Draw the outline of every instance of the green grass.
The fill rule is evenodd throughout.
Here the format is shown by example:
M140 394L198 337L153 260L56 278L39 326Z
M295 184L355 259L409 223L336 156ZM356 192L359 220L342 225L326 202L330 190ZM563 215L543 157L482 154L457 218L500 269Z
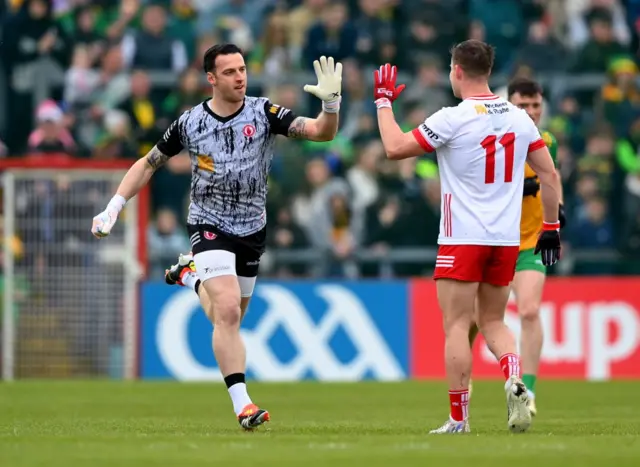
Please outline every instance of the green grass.
M268 465L306 467L319 466L438 466L493 467L509 461L518 466L640 466L640 382L592 383L543 381L539 383L538 415L530 432L518 435L507 433L505 401L501 382L476 382L471 403L471 435L441 436L427 435L427 431L440 425L448 416L448 399L445 384L428 382L345 384L249 384L253 400L270 410L273 422L258 432L243 433L235 420L224 386L209 384L88 382L36 382L0 383L0 467L41 466L137 466L203 466Z

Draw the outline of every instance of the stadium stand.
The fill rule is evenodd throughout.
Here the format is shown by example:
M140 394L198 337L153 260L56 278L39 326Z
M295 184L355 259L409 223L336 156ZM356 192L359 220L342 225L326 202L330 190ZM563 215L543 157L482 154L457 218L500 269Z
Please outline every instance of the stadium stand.
M0 101L0 155L7 159L45 153L65 154L83 161L133 160L144 155L181 111L204 99L209 92L201 68L202 51L218 41L232 41L244 48L250 71L249 94L261 94L304 115L318 112L318 102L303 95L301 86L312 78L311 60L328 53L344 62L344 98L339 136L331 143L304 143L279 138L270 184L270 249L261 269L269 276L382 277L427 274L432 267L439 212L439 184L433 156L398 163L387 161L379 141L371 92L371 69L384 61L397 64L409 89L399 101L404 127L409 130L441 106L454 104L447 79L450 45L470 37L484 39L496 46L497 60L492 84L501 93L510 77L522 74L533 75L544 84L547 107L543 124L558 138L569 226L564 233L565 257L553 274L629 274L640 273L640 96L637 55L640 2L632 0L402 0L176 0L154 1L126 0L13 0L0 3L3 7ZM189 161L186 155L175 158L152 179L151 216L147 234L149 276L156 279L189 243L182 224L188 203ZM85 216L88 227L93 210L88 209Z

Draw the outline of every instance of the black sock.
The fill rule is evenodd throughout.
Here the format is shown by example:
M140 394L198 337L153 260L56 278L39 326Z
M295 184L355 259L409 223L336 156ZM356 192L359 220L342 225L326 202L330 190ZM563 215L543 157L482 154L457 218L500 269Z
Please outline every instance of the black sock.
M201 284L201 280L198 279L196 283L195 282L194 290L197 295L199 294L199 288Z
M229 388L234 385L240 383L245 383L245 374L243 373L234 373L229 375L224 378L224 381L227 387L228 388Z

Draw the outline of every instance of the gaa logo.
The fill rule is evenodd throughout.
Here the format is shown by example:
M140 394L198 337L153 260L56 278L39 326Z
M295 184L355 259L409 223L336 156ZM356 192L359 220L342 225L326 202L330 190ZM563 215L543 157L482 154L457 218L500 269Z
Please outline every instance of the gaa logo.
M203 232L205 239L210 240L214 240L217 236L217 235L211 232L205 231Z
M246 124L248 125L245 125L242 131L245 137L252 137L256 132L256 127L250 124Z

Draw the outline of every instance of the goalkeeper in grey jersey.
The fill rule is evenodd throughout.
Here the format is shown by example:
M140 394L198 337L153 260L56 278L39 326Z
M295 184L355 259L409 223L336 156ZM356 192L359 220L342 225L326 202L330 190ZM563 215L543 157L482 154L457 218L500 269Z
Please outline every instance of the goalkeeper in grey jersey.
M105 210L93 218L92 233L99 238L109 235L122 208L148 182L155 170L184 149L188 150L192 168L191 201L187 223L193 253L181 256L178 262L167 271L167 283L189 286L198 293L202 306L213 325L213 351L230 395L237 418L243 428L252 429L269 420L269 413L253 403L248 394L245 379L246 355L239 328L253 292L261 256L265 247L267 178L273 154L273 146L276 135L315 141L330 141L336 136L341 98L342 65L331 58L322 57L313 63L318 80L317 85L307 85L303 88L323 101L323 110L317 118L297 117L291 110L272 103L267 99L246 96L247 74L241 50L233 44L215 45L204 54L204 70L213 91L213 97L185 112L169 128L160 142L143 158L136 162L124 177L116 193Z

